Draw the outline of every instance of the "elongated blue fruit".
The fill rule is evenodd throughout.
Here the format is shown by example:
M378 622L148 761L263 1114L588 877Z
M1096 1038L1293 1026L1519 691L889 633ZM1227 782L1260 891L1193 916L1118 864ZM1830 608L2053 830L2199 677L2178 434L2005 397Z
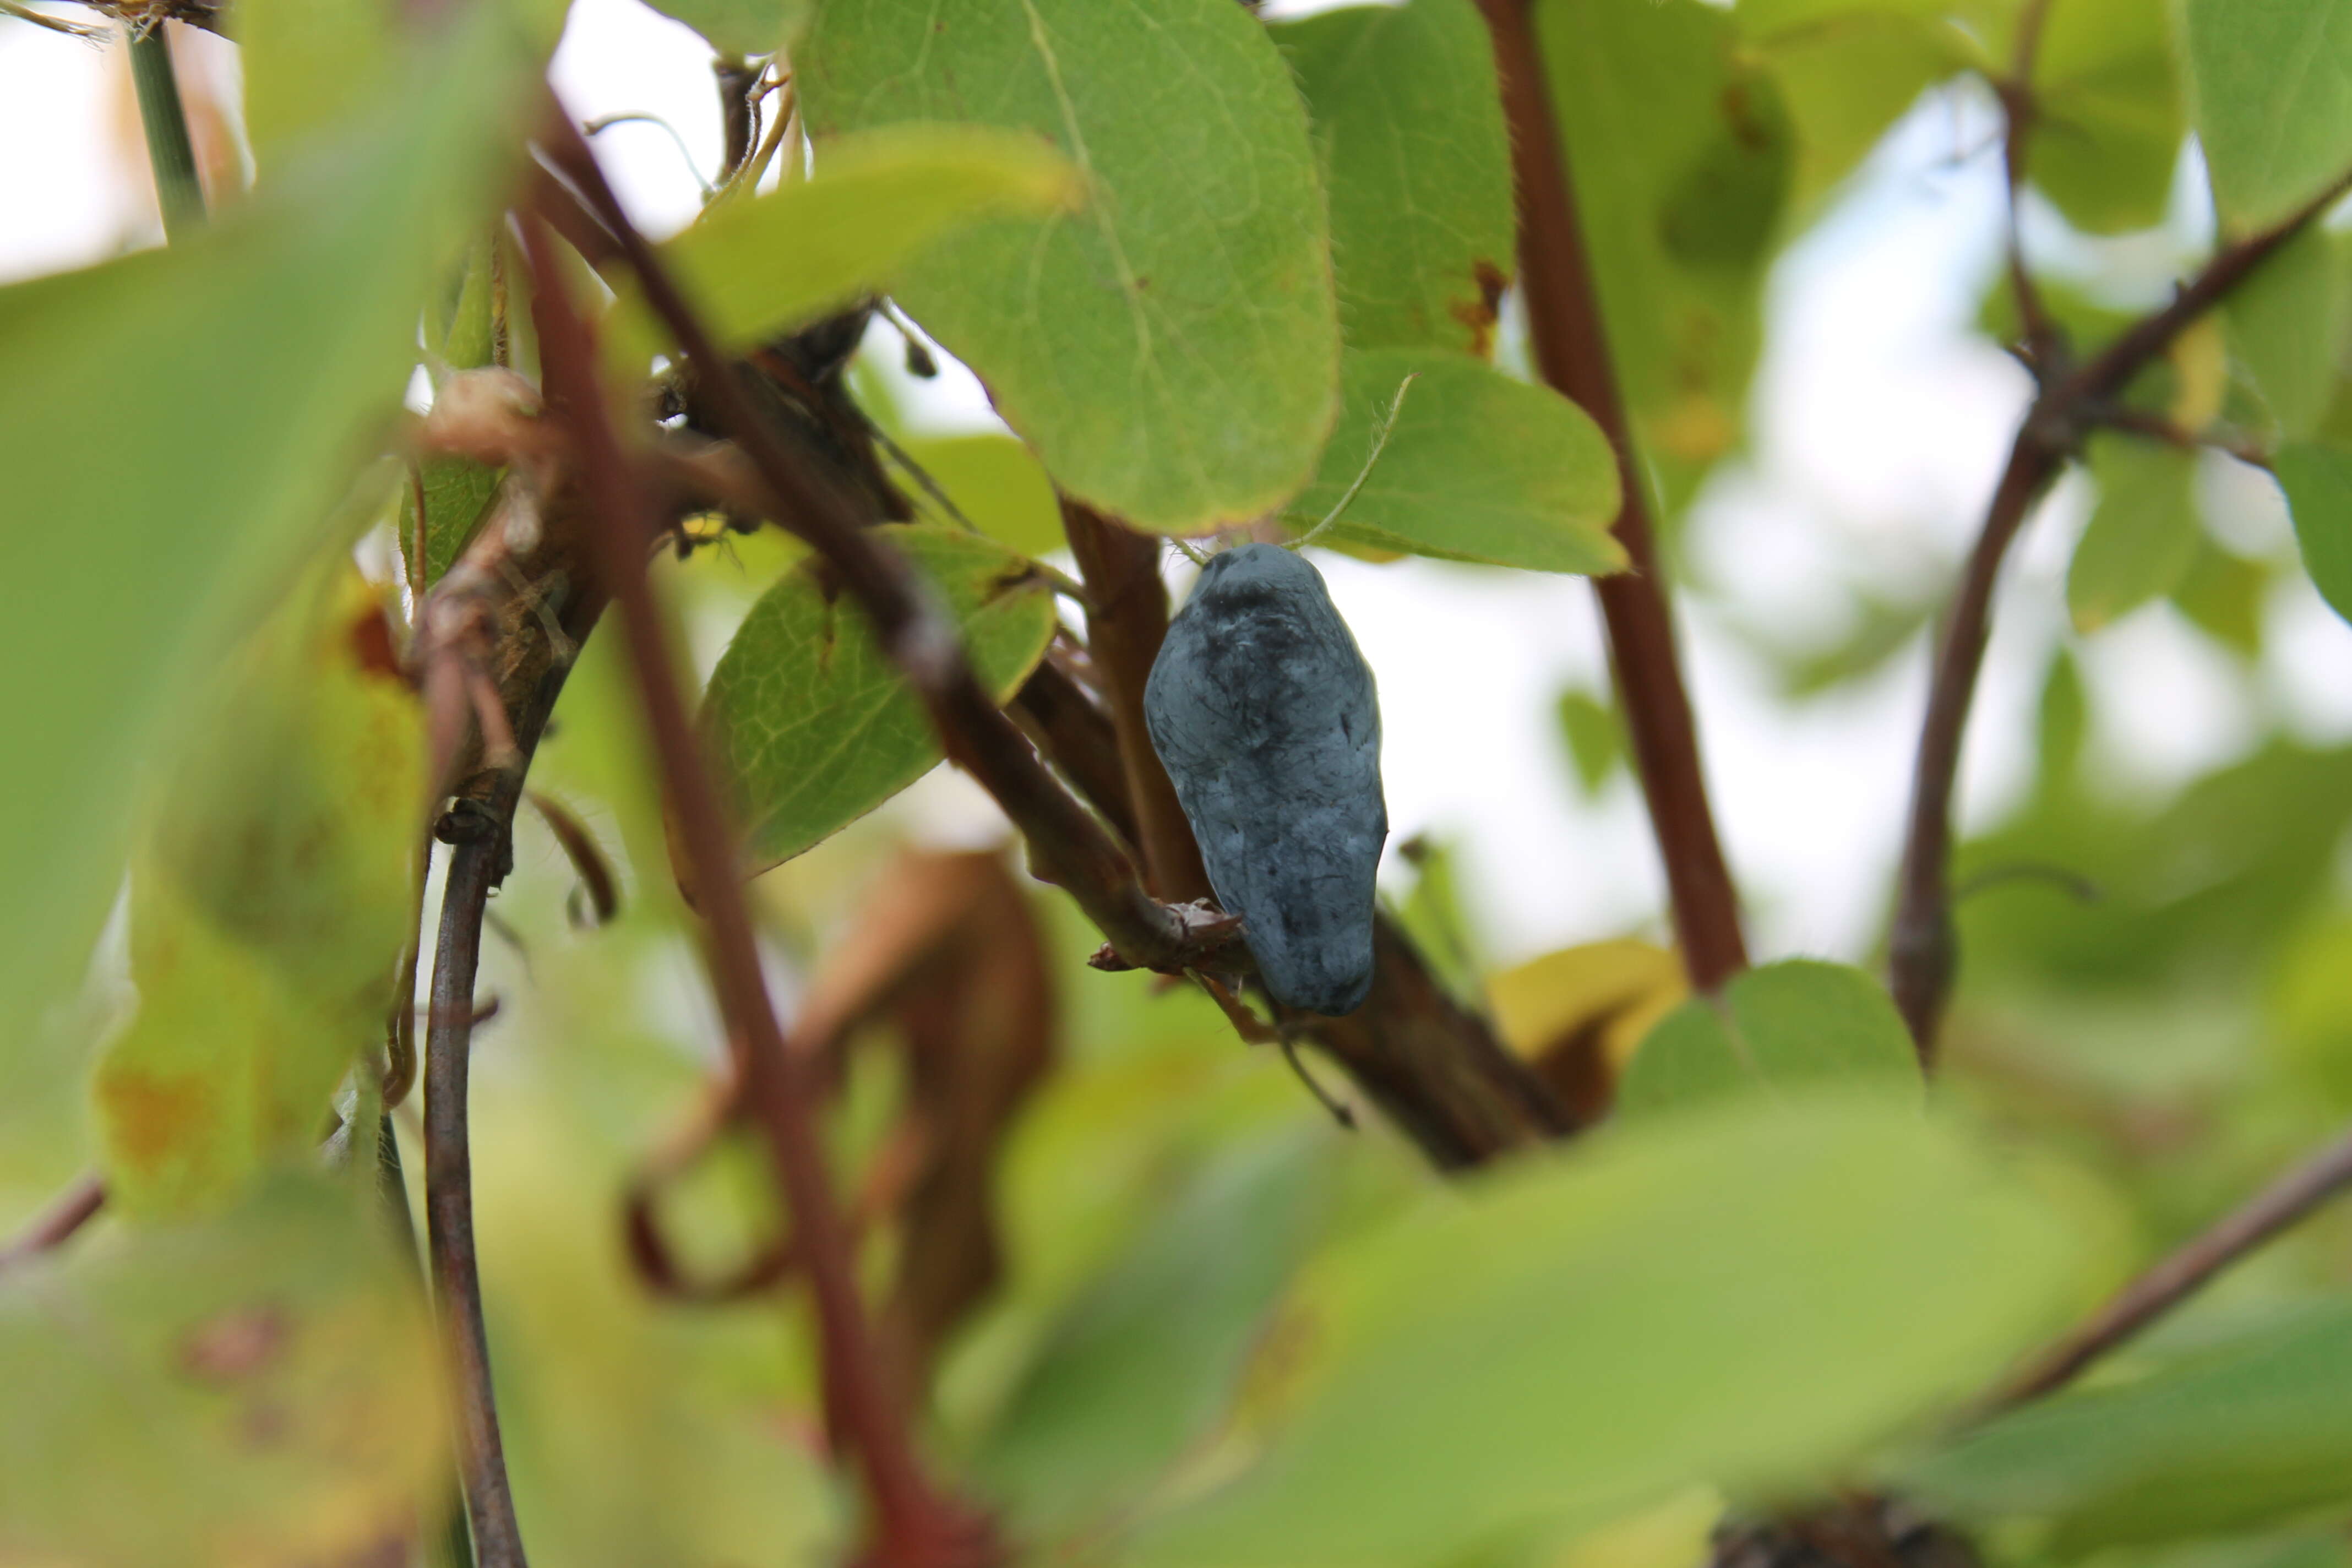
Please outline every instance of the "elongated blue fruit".
M1360 1006L1372 981L1375 872L1388 827L1379 767L1380 723L1373 679L1317 570L1297 553L1254 542L1213 557L1169 631L1146 687L1145 712L1150 733L1197 838L1213 888L1223 909L1244 919L1243 935L1273 996L1288 1005L1335 1017Z

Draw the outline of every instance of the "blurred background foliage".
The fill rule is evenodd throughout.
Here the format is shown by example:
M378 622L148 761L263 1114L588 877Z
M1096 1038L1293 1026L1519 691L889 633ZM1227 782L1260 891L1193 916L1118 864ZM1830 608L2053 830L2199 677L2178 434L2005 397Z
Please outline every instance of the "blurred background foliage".
M2300 241L2128 390L2147 418L2207 443L2103 436L2051 512L2080 518L2023 787L1957 848L1960 987L1946 1033L1934 1131L1897 1152L1884 1106L1918 1093L1877 987L1853 968L1783 963L1689 1002L1662 911L1529 959L1438 835L1402 845L1384 895L1444 985L1485 1011L1565 1101L1598 1115L1622 1088L1625 1127L1457 1199L1376 1113L1338 1129L1269 1048L1247 1047L1190 988L1086 967L1098 941L1067 900L1027 876L1001 819L940 772L751 882L773 984L829 1086L827 1134L887 1346L922 1391L926 1444L1022 1541L1175 1561L1463 1561L1690 1568L1727 1507L1807 1495L1825 1480L1895 1485L1975 1531L1999 1563L2096 1568L2331 1568L2352 1520L2352 1214L2323 1213L2103 1365L2089 1388L1946 1442L1928 1418L2328 1134L2352 1111L2352 743L2313 737L2254 676L2315 587L2352 604L2352 250L2332 226ZM363 697L323 710L320 735L278 741L250 713L191 726L195 675L167 668L225 603L289 579L250 561L332 506L375 342L326 347L307 324L363 302L398 320L431 270L373 247L429 226L454 175L346 186L327 218L273 188L272 144L349 112L265 84L251 274L210 255L175 309L125 314L140 263L0 295L0 468L65 515L88 497L88 445L32 416L44 399L157 430L142 489L105 498L163 520L122 531L102 572L47 542L0 555L17 599L1 643L13 671L45 658L41 638L85 614L123 658L90 662L21 732L54 742L13 819L89 836L76 853L114 873L124 852L208 889L194 914L131 901L101 946L96 979L18 1025L0 1058L0 1215L13 1228L102 1156L116 1180L159 1170L85 1237L0 1292L0 1563L152 1564L171 1548L112 1500L159 1496L191 1563L383 1562L437 1496L443 1419L401 1245L378 1246L360 1143L328 1174L258 1176L325 1109L315 1071L236 1077L229 1175L127 1155L136 1068L349 1026L346 934L309 921L289 937L188 867L189 812L250 809L280 847L341 769L372 765ZM1906 115L1996 129L1982 78L2004 76L2022 14L2042 17L2028 205L2042 293L2081 347L2103 342L2224 237L2274 219L2352 160L2352 6L2333 0L1544 0L1536 9L1622 378L1680 592L1698 616L1732 621L1756 682L1793 714L1924 658L1937 583L1864 580L1828 637L1775 618L1705 571L1687 524L1751 452L1769 277ZM546 1563L710 1566L812 1561L847 1550L856 1510L829 1463L799 1295L712 1289L771 1251L788 1226L740 1133L697 1147L722 1056L618 646L593 639L569 680L493 905L480 993L474 1186L502 1412L526 1538ZM1042 373L1031 444L1169 514L1162 530L1337 487L1323 441L1360 367L1441 355L1500 421L1526 407L1515 303L1475 268L1497 235L1499 121L1457 89L1480 66L1467 0L1297 21L1253 58L1273 121L1312 129L1339 249L1245 474L1172 500ZM2235 684L2237 742L2193 776L2154 785L2104 738L2087 662L2137 617L2193 638ZM1007 554L1069 566L1031 449L925 426L911 342L878 322L845 384ZM1610 490L1588 471L1506 474L1474 540L1408 492L1358 518L1350 552L1419 551L1553 570L1591 565ZM373 130L352 143L407 170L471 167L553 35L555 7L514 7L518 33L471 74L444 69L426 131ZM141 995L121 982L151 924L180 918L205 942L299 942L327 966L294 999ZM655 568L707 675L755 604L797 570L799 548L772 531L723 534ZM454 560L490 479L458 465L396 494L379 471L361 481L317 559L383 521L360 552L395 610L404 542L425 510L425 582ZM1441 262L1351 268L1410 208L1343 135L1406 103L1443 132L1409 156L1463 160ZM973 215L1060 199L1045 163L950 181L946 198L898 162L892 210L939 200L908 234L814 279L755 279L805 316ZM317 405L292 456L173 419L193 372L117 403L117 368L160 335L267 406ZM32 841L9 940L78 952L114 882L54 890L55 845ZM1589 795L1632 766L1614 700L1589 687L1557 696L1562 773ZM200 595L180 557L136 558L175 530L230 516L247 465L273 480ZM495 246L446 268L434 372L489 362L478 282ZM661 6L731 53L771 49L802 9L702 1ZM934 256L905 297L926 327L990 313ZM401 833L366 811L327 886L373 887ZM273 748L315 749L318 777L263 784L236 775ZM2006 344L2021 323L1996 267L1976 323ZM372 690L331 636L307 658L355 691ZM299 62L367 38L261 35ZM1875 1110L1809 1108L1807 1085L1858 1086ZM413 1103L391 1118L413 1187L422 1160ZM1462 455L1399 433L1408 475ZM1038 657L1040 615L994 673L1015 679ZM343 288L289 296L282 276L335 267ZM1364 1454L1392 1466L1399 1497L1365 1497ZM40 618L25 583L79 584ZM1129 214L1181 252L1184 221ZM1282 100L1278 60L1298 72L1305 108Z

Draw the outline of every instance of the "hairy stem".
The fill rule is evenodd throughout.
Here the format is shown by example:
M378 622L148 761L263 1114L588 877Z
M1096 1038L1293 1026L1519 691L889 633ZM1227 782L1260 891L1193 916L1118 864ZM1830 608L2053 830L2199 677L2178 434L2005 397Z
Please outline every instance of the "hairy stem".
M2226 246L2165 306L2136 321L2089 363L2040 393L2019 430L1945 622L1923 723L1890 943L1890 984L1924 1063L1932 1065L1937 1030L1958 967L1948 875L1955 783L1965 730L1989 635L1991 600L2005 555L2036 501L2137 374L2284 246L2352 189L2350 170L2297 211L2267 229Z
M1681 672L1671 611L1653 535L1647 486L1611 361L1603 320L1526 0L1478 0L1492 33L1517 188L1520 268L1535 357L1544 380L1583 407L1607 437L1618 458L1623 500L1613 531L1631 559L1628 572L1594 580L1635 760L1669 888L1674 926L1694 986L1713 992L1748 965L1736 889L1723 855L1706 791L1696 726Z
M166 238L171 243L180 243L205 222L206 205L170 49L165 22L130 27L130 48L133 80Z
M874 1563L899 1565L992 1562L996 1553L985 1522L951 1503L931 1485L917 1459L901 1400L888 1388L858 1289L847 1232L832 1189L801 1068L787 1051L766 987L730 829L681 693L681 671L643 564L656 522L640 477L623 455L595 379L594 352L586 323L572 305L548 227L535 223L527 235L550 413L568 427L584 481L594 560L605 589L617 604L641 707L700 903L707 963L751 1110L764 1134L806 1268L822 1335L822 1381L831 1425L854 1447L873 1509Z

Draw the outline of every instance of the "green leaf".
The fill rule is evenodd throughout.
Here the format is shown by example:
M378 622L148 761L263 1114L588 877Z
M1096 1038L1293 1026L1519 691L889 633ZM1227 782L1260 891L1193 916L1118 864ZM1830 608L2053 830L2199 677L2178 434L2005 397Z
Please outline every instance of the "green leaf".
M436 584L456 561L485 520L505 471L459 458L431 457L417 460L401 490L397 521L399 546L408 564L412 588L419 592ZM478 369L493 363L499 323L495 303L498 236L485 233L470 247L457 298L452 302L446 327L428 331L428 347L450 369ZM418 565L417 510L421 500L425 515L421 574Z
M943 489L967 520L986 534L1032 558L1045 555L1066 545L1059 507L1049 478L1028 449L1017 440L1003 436L981 435L950 437L910 438L901 443L910 458Z
M1285 513L1291 523L1308 528L1328 512L1363 468L1375 432L1408 376L1414 377L1389 441L1354 500L1327 538L1404 552L1547 571L1601 574L1624 569L1623 550L1609 532L1620 501L1617 463L1604 436L1584 413L1563 396L1461 355L1426 350L1379 350L1346 356L1343 414L1314 480Z
M2203 536L2195 496L2197 454L2158 441L2116 434L2094 437L2087 459L2100 495L2074 557L2067 579L2067 604L2076 630L2093 633L2149 601L2168 595L2194 563Z
M1630 764L1630 756L1622 719L1612 700L1603 700L1580 689L1568 689L1558 697L1556 711L1559 725L1580 784L1588 795L1596 795L1622 764Z
M2326 413L2335 391L2347 332L2345 267L2329 235L2315 227L2288 241L2229 298L2224 311L2229 343L2284 438L2298 439L2311 435Z
M116 1246L12 1271L0 1290L0 1373L11 1393L0 1405L0 1523L14 1558L88 1568L293 1568L297 1563L354 1563L410 1530L442 1464L441 1364L415 1291L396 1270L358 1190L312 1180L277 1183L236 1212L207 1224L142 1232Z
M1965 68L1973 54L1964 35L1926 8L1852 4L1832 16L1783 20L1769 8L1742 4L1732 13L1779 83L1795 133L1797 158L1792 204L1801 211L1813 209L1859 163L1927 89Z
M191 740L163 777L136 870L131 916L131 976L140 992L136 1015L101 1058L94 1085L110 1194L127 1213L159 1214L220 1206L274 1161L300 1156L315 1146L335 1084L382 1028L400 952L415 915L415 846L425 818L424 749L418 707L395 672L362 667L354 637L383 624L372 590L347 568L300 594L225 665L195 716Z
M1033 137L965 127L902 125L831 142L820 150L814 174L767 195L714 204L699 220L661 247L662 255L722 345L747 348L815 320L895 279L917 254L952 229L989 216L1039 212L1069 205L1081 190L1071 163ZM668 341L648 312L633 280L616 281L622 302L614 321L612 354L639 368Z
M1795 142L1777 85L1766 66L1745 56L1731 12L1698 0L1626 5L1621 0L1541 0L1535 14L1552 97L1599 289L1610 348L1643 454L1655 470L1664 511L1679 508L1710 464L1738 446L1748 386L1761 342L1761 285L1793 178Z
M1868 1087L1916 1097L1921 1087L1916 1058L1906 1029L1879 982L1852 966L1812 960L1788 960L1747 972L1729 984L1721 1005L1694 998L1663 1019L1637 1050L1618 1089L1618 1106L1627 1115L1643 1114L1766 1089L1780 1091L1820 1087Z
M355 99L383 87L380 62L398 53L401 41L396 14L384 0L240 0L236 26L247 140L263 175L274 176L278 160L303 135L321 130L353 111Z
M1327 1140L1286 1131L1232 1148L1192 1178L1165 1212L1148 1220L1139 1243L1082 1293L1048 1336L981 1446L976 1468L981 1480L1034 1534L1064 1535L1085 1520L1137 1500L1158 1473L1208 1431L1231 1401L1237 1373L1282 1289L1301 1260L1322 1209Z
M648 0L653 8L693 28L719 54L735 57L767 55L786 46L807 26L816 0Z
M0 700L0 734L39 766L11 769L0 797L0 881L12 890L0 927L0 1027L15 1037L27 1008L69 986L118 884L133 764L154 751L157 727L233 625L284 584L285 563L349 525L335 510L366 442L399 407L430 282L502 184L530 68L496 13L470 11L444 35L394 116L279 177L189 245L0 290L0 472L7 473L13 515L35 521L0 531L0 577L18 597L0 622L0 665L45 676L9 683Z
M790 858L887 799L926 773L941 756L926 712L877 644L862 611L844 596L821 562L811 559L769 589L747 616L712 675L702 716L753 870ZM1057 622L1051 591L1023 557L982 536L929 523L879 527L877 538L902 552L928 577L961 636L978 679L1000 701L1008 700L1041 658Z
M1757 1100L1608 1134L1573 1151L1536 1152L1472 1177L1320 1260L1268 1341L1265 1457L1228 1486L1148 1526L1133 1555L1145 1565L1361 1564L1457 1563L1507 1538L1593 1525L1700 1479L1738 1489L1780 1490L1817 1480L1870 1442L1992 1372L2061 1300L2075 1268L2072 1240L2038 1201L1996 1175L1973 1150L1914 1108L1840 1099L1785 1104Z
M1268 27L1304 90L1330 203L1331 241L1343 341L1352 349L1417 347L1455 349L1484 358L1491 352L1497 304L1513 271L1516 232L1508 141L1497 95L1492 43L1470 0L1412 0L1403 6L1356 5Z
M2252 230L2283 218L2352 165L2352 0L2182 0L2183 38L2194 124L2202 142L2222 227L2229 234Z
M2258 658L2262 653L2264 602L2274 574L2271 563L2240 556L2202 539L2194 563L2170 593L2172 604L2204 633L2247 658Z
M2290 508L2305 569L2321 595L2340 616L2352 621L2352 452L2335 446L2305 442L2288 445L2277 454L2273 467Z
M1339 340L1325 209L1303 107L1291 77L1258 20L1231 0L1162 0L1141 26L1135 13L1092 0L876 0L824 9L793 61L803 103L817 135L920 120L1000 126L1052 141L1086 173L1089 200L1082 212L980 224L936 246L904 273L895 297L989 385L1000 413L1031 444L1062 489L1145 530L1185 533L1259 517L1286 502L1310 476L1336 412Z
M2033 83L2038 103L2027 164L2032 182L2075 226L2098 235L2155 226L2165 216L2185 129L2168 17L2169 0L2069 0L2049 8L2034 58Z
M2053 1524L2057 1550L2070 1555L2098 1546L2244 1531L2352 1498L2352 1306L2332 1302L2214 1348L2174 1359L2120 1386L2068 1394L2016 1412L1965 1435L1912 1468L1906 1479L1933 1505L1978 1521L2028 1517Z

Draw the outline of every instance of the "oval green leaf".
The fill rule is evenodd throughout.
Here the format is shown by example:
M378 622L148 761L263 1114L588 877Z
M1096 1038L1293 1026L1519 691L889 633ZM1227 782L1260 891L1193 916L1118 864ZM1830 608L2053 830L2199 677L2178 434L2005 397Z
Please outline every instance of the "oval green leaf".
M983 532L1023 553L1037 558L1065 547L1066 542L1058 503L1051 481L1032 453L1019 441L1004 435L906 438L900 445L924 474L946 494L964 519ZM915 489L919 504L932 500L920 486Z
M1664 510L1680 508L1708 467L1739 445L1748 383L1761 345L1761 286L1795 178L1795 137L1775 79L1744 49L1732 12L1700 0L1628 5L1613 0L1540 0L1535 11L1547 74L1602 307L1609 345L1643 459L1655 473Z
M1499 299L1514 270L1516 232L1508 141L1497 95L1492 43L1470 0L1412 0L1403 6L1358 5L1269 26L1306 97L1330 204L1331 237L1342 335L1349 349L1425 346L1489 355Z
M2102 628L2143 605L2169 594L2194 563L2202 534L2195 495L2196 454L2167 444L2127 436L2104 435L2093 437L2087 461L2099 488L2098 500L2074 554L2067 579L2067 603L2076 630L2087 634Z
M2315 586L2337 615L2352 622L2352 451L2329 444L2299 441L2280 450L2273 468L2289 506L2305 566Z
M916 781L941 758L927 713L877 643L863 612L842 594L821 562L811 558L781 579L750 611L712 675L702 718L751 870L763 869L800 853ZM959 631L980 682L1000 701L1008 700L1039 660L1057 622L1051 589L1023 557L980 535L929 523L878 527L876 537L903 552L927 578Z
M1430 350L1382 350L1347 356L1342 419L1314 480L1285 513L1296 528L1309 528L1334 506L1362 470L1377 430L1408 376L1413 378L1387 445L1329 539L1389 551L1553 572L1604 574L1623 569L1627 557L1610 531L1621 497L1615 457L1596 425L1569 399L1462 355Z
M1528 1532L1588 1527L1702 1479L1737 1489L1801 1486L1991 1371L2062 1302L2074 1271L2070 1238L2038 1201L1996 1173L1950 1130L1887 1100L1755 1101L1611 1134L1575 1152L1535 1154L1443 1194L1313 1267L1287 1322L1268 1334L1268 1404L1287 1408L1256 1464L1226 1487L1147 1526L1135 1555L1151 1567L1451 1563Z
M986 215L1047 210L1071 205L1081 188L1070 163L1033 137L965 127L904 125L834 141L822 150L814 176L763 195L721 201L659 249L723 346L744 349L805 324L889 283L909 258L948 231ZM621 277L608 355L637 371L667 342L631 278Z
M2216 205L2225 232L2245 232L2281 219L2352 166L2352 0L2182 0L2183 40L2194 122L2205 153Z
M1286 502L1308 478L1335 415L1339 340L1325 207L1304 110L1291 76L1258 20L1230 0L1161 0L1148 16L1090 0L871 0L824 9L793 60L803 104L819 137L916 120L1003 127L1052 142L1085 172L1088 199L1081 212L980 223L935 246L902 274L895 297L988 384L1001 414L1031 444L1062 489L1143 529L1192 533L1263 515Z
M1883 985L1853 966L1812 960L1787 960L1744 973L1727 987L1720 1005L1705 998L1689 1000L1659 1022L1629 1063L1616 1100L1622 1114L1634 1116L1765 1089L1877 1089L1916 1098L1922 1087L1916 1057L1906 1029Z

